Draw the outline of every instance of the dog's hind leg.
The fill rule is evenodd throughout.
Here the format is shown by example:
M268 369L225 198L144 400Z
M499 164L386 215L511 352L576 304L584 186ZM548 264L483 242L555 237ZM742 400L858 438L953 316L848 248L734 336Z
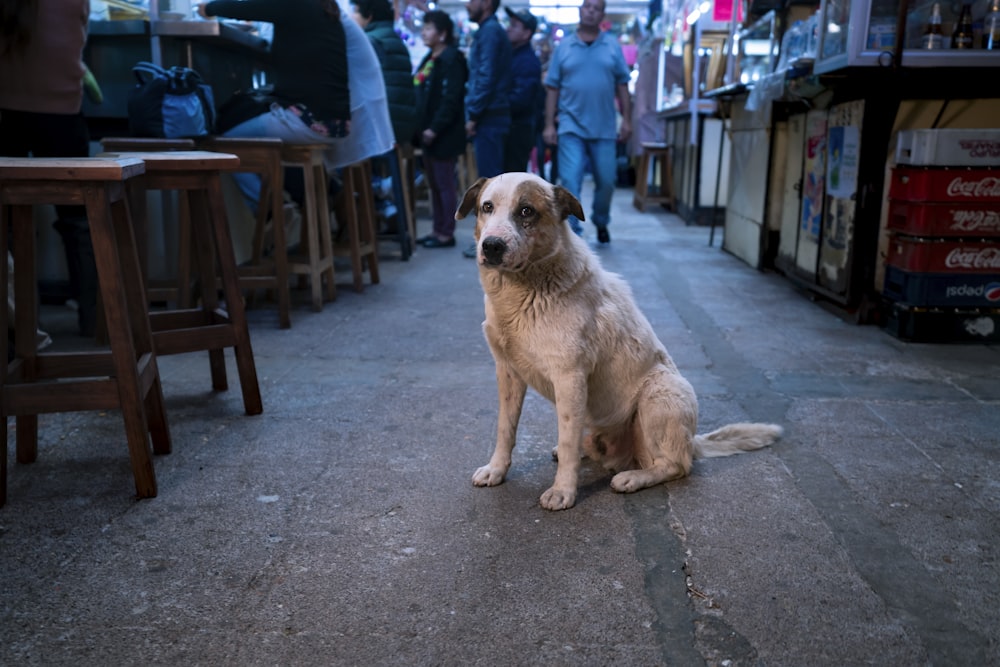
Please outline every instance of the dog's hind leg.
M619 473L612 478L611 486L615 491L628 493L686 476L690 472L693 458L692 440L697 428L697 401L693 389L687 381L680 376L663 370L652 373L647 380L639 398L637 417L634 423L632 436L635 446L635 456L640 468Z
M488 464L477 469L473 476L473 485L478 486L495 486L502 483L511 465L513 449L515 445L517 429L527 388L526 383L504 364L498 364L496 370L499 399L499 409L496 444L491 458Z

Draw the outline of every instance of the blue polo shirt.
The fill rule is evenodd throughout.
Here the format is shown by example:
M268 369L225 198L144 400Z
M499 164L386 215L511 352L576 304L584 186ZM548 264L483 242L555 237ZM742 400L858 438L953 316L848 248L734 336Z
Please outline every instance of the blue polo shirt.
M617 135L615 102L617 85L628 83L629 72L620 46L614 35L603 31L596 40L589 45L580 39L575 32L561 41L552 55L544 85L559 89L557 130L559 134L571 133L585 139L615 139Z

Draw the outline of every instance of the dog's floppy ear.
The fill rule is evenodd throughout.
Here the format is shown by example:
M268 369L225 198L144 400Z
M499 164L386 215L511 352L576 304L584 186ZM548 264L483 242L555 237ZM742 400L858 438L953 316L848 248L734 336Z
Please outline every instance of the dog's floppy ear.
M583 209L578 199L562 186L556 185L553 188L554 197L560 210L561 219L564 219L570 215L577 217L581 221L585 220Z
M474 209L479 194L483 186L488 179L484 177L479 177L468 189L465 193L463 198L455 214L455 219L460 220L466 217L470 211Z

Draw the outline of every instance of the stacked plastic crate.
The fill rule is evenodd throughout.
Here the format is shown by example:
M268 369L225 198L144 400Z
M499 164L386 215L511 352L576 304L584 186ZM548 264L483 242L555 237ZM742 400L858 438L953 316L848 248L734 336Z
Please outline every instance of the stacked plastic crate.
M925 342L1000 341L1000 130L914 130L900 132L889 192L889 215L887 224L890 231L883 295L890 300L886 329L900 338Z

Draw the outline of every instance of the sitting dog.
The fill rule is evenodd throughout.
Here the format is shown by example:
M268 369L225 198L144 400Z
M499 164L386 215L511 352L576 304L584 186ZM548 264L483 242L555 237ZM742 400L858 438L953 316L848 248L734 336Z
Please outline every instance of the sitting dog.
M557 468L554 483L540 498L541 507L551 510L567 509L575 505L580 461L584 454L616 472L610 486L618 492L631 492L688 475L693 458L723 456L765 447L780 437L781 427L768 424L732 424L704 435L696 435L698 408L695 392L679 371L634 301L629 287L620 276L604 271L594 253L567 225L568 214L584 220L581 204L569 191L528 173L507 173L490 179L480 178L467 190L455 216L459 220L476 211L475 232L480 279L485 295L484 333L495 359L499 396L499 413L496 446L489 463L475 471L472 482L478 487L502 484L510 465L523 401L528 385L554 403L558 417Z

